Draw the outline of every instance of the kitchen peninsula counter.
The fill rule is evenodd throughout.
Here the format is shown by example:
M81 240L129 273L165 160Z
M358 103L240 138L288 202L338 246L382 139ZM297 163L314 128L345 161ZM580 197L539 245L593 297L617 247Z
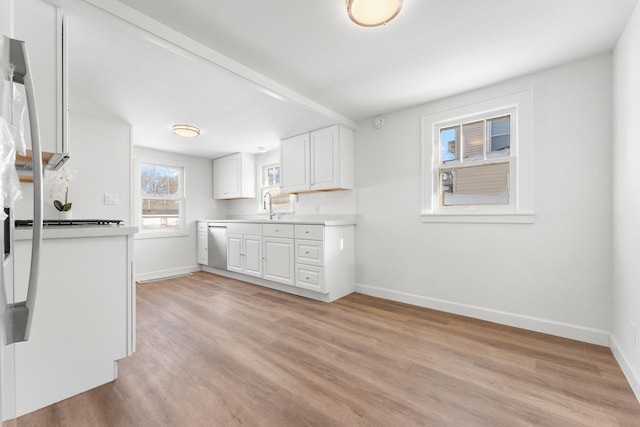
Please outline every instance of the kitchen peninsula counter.
M21 385L16 391L18 404L16 408L17 416L25 414L114 380L117 376L117 361L135 352L135 288L134 235L139 228L113 225L44 226L40 257L40 269L30 340L16 344L16 375ZM15 299L20 302L26 299L30 267L32 227L19 227L14 229Z
M124 236L131 236L138 232L138 227L132 226L104 225L75 225L73 226L65 226L43 227L42 239L49 239L82 238L97 237ZM14 231L14 238L16 241L27 240L31 240L32 236L32 227L17 227Z

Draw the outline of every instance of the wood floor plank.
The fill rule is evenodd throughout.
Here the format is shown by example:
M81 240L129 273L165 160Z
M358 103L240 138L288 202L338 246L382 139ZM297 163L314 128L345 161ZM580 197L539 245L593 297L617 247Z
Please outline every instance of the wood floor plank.
M640 406L608 348L606 348L353 293L329 305L200 271L192 275L138 286L137 354L120 361L118 380L20 418L10 425L25 426L459 426L640 426Z

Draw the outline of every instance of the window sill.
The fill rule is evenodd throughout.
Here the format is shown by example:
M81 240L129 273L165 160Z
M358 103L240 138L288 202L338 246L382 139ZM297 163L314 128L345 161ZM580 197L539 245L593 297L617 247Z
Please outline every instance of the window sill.
M190 236L189 232L185 229L177 229L175 230L155 230L141 231L135 235L135 240L149 239L162 238L185 237Z
M535 214L531 213L508 213L494 214L472 213L421 213L421 222L426 223L487 223L510 224L533 224L535 221Z

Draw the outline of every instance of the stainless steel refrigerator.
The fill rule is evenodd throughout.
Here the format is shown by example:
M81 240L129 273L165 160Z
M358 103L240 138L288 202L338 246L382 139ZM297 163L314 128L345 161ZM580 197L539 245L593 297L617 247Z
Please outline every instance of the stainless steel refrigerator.
M36 103L30 71L26 43L0 35L0 204L2 208L0 214L3 224L0 235L3 246L3 257L0 266L0 340L0 380L2 384L0 400L0 414L2 420L13 418L15 413L15 343L28 340L34 311L37 307L36 302L42 229L43 173ZM26 146L24 140L24 123L28 123L33 162L22 164L21 168L30 170L33 175L34 196L33 233L29 282L26 301L15 301L14 292L13 232L14 234L13 215L14 204L20 196L20 186L16 170L15 154Z

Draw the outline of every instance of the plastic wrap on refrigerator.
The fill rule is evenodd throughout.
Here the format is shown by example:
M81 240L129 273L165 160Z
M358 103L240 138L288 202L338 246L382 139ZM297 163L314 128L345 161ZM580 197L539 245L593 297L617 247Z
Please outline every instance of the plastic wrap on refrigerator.
M9 61L10 49L8 39L1 37L0 42L0 206L4 207L13 208L21 196L21 192L18 175L14 166L16 149L22 153L26 148L23 131L20 127L14 124L22 125L26 108L24 96L14 89L12 78L13 69ZM4 209L1 210L0 219L4 220L5 216ZM18 123L13 122L17 117ZM18 147L15 146L18 140Z

